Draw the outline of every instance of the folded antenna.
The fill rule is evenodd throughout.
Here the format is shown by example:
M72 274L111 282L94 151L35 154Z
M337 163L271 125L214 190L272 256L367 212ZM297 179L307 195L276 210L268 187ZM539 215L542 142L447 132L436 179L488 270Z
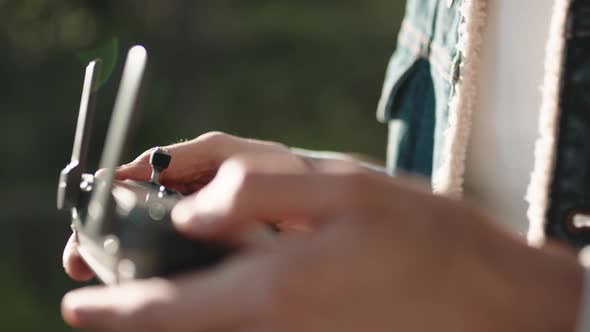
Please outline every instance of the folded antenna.
M92 124L95 111L95 104L101 72L102 62L99 58L90 62L86 68L79 110L71 161L61 173L58 187L57 204L59 210L67 209L77 207L79 198L81 178L85 170L87 161L88 148L92 130Z
M95 182L95 188L88 206L88 216L86 229L90 235L102 235L105 230L106 225L102 222L111 203L111 194L112 186L115 176L115 168L120 162L123 152L129 141L131 124L136 112L137 101L147 60L147 52L143 46L134 46L129 50L114 107L99 168L105 170L104 174Z

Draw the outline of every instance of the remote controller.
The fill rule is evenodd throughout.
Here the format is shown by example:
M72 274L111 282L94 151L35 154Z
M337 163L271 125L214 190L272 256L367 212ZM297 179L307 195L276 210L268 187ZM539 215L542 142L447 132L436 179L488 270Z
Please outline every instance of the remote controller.
M186 238L172 227L170 211L183 195L161 185L159 176L170 164L172 157L166 149L157 147L152 150L150 161L152 168L151 180L147 182L119 181L115 179L115 167L119 165L125 147L129 144L133 122L136 117L138 96L140 92L148 54L142 46L134 46L128 53L109 128L99 168L106 171L99 177L85 173L91 127L100 76L101 61L97 59L88 64L85 76L71 161L61 172L58 186L57 203L58 209L70 212L73 231L77 237L79 254L104 284L116 284L129 280L169 275L214 266L237 249L231 245Z

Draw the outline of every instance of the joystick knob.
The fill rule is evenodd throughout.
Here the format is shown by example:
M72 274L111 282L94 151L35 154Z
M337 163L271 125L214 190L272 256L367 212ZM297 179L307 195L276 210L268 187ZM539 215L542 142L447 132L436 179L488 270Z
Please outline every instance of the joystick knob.
M155 184L162 185L159 181L160 176L161 172L168 168L171 160L171 156L169 152L166 148L156 147L152 152L150 156L150 164L152 167L152 171L150 181Z

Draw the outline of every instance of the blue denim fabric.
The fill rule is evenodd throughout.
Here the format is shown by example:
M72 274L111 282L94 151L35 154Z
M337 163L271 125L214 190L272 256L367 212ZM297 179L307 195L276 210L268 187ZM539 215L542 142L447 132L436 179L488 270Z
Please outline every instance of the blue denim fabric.
M586 227L580 229L573 226L573 217L579 213L590 214L590 0L578 0L573 2L568 16L567 33L567 39L562 88L560 99L561 114L559 122L559 133L557 139L557 149L550 193L550 206L548 210L546 232L547 236L559 238L580 248L590 244L590 228Z
M390 129L388 160L388 171L393 174L398 170L430 178L433 168L438 166L441 161L440 151L443 144L443 134L448 124L447 120L450 100L457 77L460 60L460 55L457 49L458 30L461 19L459 9L462 1L456 0L448 7L448 0L408 0L406 10L406 15L398 36L398 46L391 59L386 75L382 97L378 109L377 116L380 121L389 123Z
M419 59L412 68L412 72L398 91L398 98L396 102L397 110L390 131L390 140L395 136L396 141L390 144L397 144L397 168L417 174L428 176L432 173L432 159L434 139L435 111L435 100L434 89L430 72L430 63L424 59Z

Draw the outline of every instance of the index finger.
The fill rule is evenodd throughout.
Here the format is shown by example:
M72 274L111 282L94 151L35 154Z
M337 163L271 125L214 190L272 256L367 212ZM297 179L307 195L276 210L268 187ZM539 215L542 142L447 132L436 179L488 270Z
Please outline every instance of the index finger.
M381 189L374 180L375 174L365 170L348 162L337 162L325 164L318 168L311 170L292 169L284 171L279 168L266 166L276 164L281 156L271 155L246 155L231 160L223 164L216 178L206 187L192 196L177 204L172 213L173 220L182 231L195 236L212 236L238 232L252 220L296 220L301 219L314 220L326 217L333 213L342 213L372 204L379 204L381 197L375 193Z

